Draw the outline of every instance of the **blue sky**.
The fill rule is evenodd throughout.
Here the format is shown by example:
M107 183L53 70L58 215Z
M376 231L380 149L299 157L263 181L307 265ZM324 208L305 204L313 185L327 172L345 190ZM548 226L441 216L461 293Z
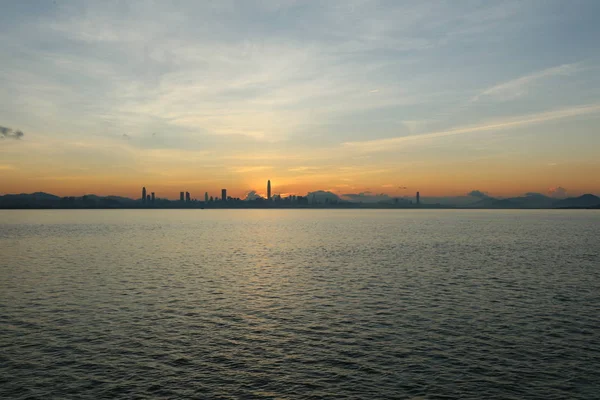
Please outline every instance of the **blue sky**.
M94 190L122 194L138 193L138 185L154 185L173 198L183 186L202 193L227 184L234 192L259 191L268 177L284 192L304 192L318 189L357 193L366 190L401 195L393 190L406 186L436 195L466 193L474 189L504 195L566 187L571 193L600 192L597 155L600 108L600 60L598 51L600 2L594 1L339 1L317 2L293 1L49 2L25 1L6 3L0 16L0 50L4 56L0 72L0 125L25 132L21 139L0 141L0 170L5 172L3 192L45 189L74 194Z

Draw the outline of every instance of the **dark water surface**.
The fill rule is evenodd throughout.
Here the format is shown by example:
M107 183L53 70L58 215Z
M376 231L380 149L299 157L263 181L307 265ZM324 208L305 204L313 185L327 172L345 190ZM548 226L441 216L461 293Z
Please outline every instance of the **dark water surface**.
M258 210L140 210L74 211L0 211L0 399L40 398L290 398L537 398L541 399L600 398L600 211Z

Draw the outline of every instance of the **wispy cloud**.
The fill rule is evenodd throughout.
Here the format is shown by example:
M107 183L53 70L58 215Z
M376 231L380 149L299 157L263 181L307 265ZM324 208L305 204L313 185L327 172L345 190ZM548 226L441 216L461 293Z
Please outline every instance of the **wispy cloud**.
M536 82L545 79L558 76L562 76L574 74L581 69L579 62L573 64L566 64L546 69L499 84L489 88L472 98L472 102L487 98L493 98L502 101L512 100L526 94L530 86Z
M493 131L520 127L555 120L568 118L600 112L600 104L593 104L576 107L568 108L540 113L527 115L519 117L496 121L492 121L478 125L462 127L441 131L433 132L417 135L405 136L387 139L383 139L357 142L347 142L343 144L344 147L361 151L368 152L387 151L404 143L424 140L456 135Z
M250 166L246 167L238 167L232 168L232 171L238 173L245 173L258 172L268 170L274 168L271 166Z
M572 14L556 15L553 7L516 0L471 4L456 2L390 2L350 0L305 3L294 0L271 0L204 2L182 0L175 8L164 2L126 2L108 3L83 0L74 2L25 3L3 9L0 26L0 52L7 54L0 69L0 120L16 129L2 135L0 163L14 166L24 176L37 176L51 165L57 169L45 175L68 176L74 164L87 167L86 178L115 172L114 182L155 180L169 186L185 182L230 182L230 189L246 187L248 179L265 175L286 182L290 191L349 183L354 193L392 183L399 193L402 184L417 189L416 179L433 165L444 165L439 175L451 174L457 160L462 163L476 132L508 129L597 111L573 106L599 102L598 59L589 57L574 65L572 43L578 43L577 54L595 54L590 38L599 28L576 17L594 12L594 1L582 2ZM540 142L549 147L543 160L532 154L537 166L559 159L561 172L580 161L598 140L592 123L564 123L570 151L564 155L557 142L546 142L541 129L532 129L526 144ZM498 135L467 158L480 160L515 150L520 141ZM424 152L368 153L396 149L411 142L423 147ZM522 109L505 100L521 96L528 101ZM461 139L443 141L437 137L463 134ZM541 110L558 110L545 114L528 114ZM533 172L522 167L519 178ZM26 128L25 136L19 136L17 127ZM462 194L471 189L470 185L459 189ZM539 191L555 184L550 180ZM577 185L564 181L575 192Z
M246 7L227 2L227 6L198 2L183 2L177 10L159 3L100 6L93 2L84 2L76 7L61 3L57 13L34 22L34 35L11 30L5 36L15 39L0 43L27 60L15 59L0 74L0 87L5 83L7 92L17 92L24 103L34 104L32 115L66 120L60 130L83 131L81 124L90 123L85 132L106 133L104 122L109 120L114 133L125 127L131 137L142 138L153 123L165 129L165 141L176 142L171 131L198 137L217 135L222 142L234 141L241 136L257 141L278 142L310 130L305 125L329 125L331 120L358 112L425 102L420 80L427 79L400 73L399 67L416 62L415 53L450 43L421 28L425 22L443 26L468 15L470 24L481 25L481 12L441 4L434 8L421 4L391 4L385 7L361 1L349 5L343 0L317 6L304 5L300 22L295 15L298 4L265 1ZM496 14L495 6L484 12Z
M289 168L288 171L291 172L304 172L313 171L319 169L319 167L309 166L298 166L300 167Z

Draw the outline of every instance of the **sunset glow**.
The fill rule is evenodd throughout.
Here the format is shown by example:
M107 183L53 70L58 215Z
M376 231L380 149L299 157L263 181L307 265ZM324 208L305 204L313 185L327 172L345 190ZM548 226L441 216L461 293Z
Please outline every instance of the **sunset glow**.
M0 142L0 194L42 191L64 196L87 194L138 196L142 186L151 187L159 197L175 199L183 189L199 199L206 192L217 195L223 187L235 198L252 191L265 195L267 178L272 180L274 193L303 195L322 189L342 195L369 192L397 196L463 196L475 189L501 197L533 192L553 195L553 188L564 188L569 194L600 193L600 73L596 39L600 33L594 17L600 11L596 2L578 2L578 13L564 12L565 2L480 2L477 7L466 7L466 3L416 3L326 2L190 2L175 8L168 3L105 2L7 3L0 17L0 48L5 56L0 71L0 126L5 127Z

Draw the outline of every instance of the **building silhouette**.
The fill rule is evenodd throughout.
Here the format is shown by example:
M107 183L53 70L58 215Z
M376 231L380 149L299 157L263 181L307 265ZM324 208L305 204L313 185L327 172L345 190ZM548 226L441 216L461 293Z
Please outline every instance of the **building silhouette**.
M221 200L223 201L227 201L227 191L226 189L222 189L221 194Z
M146 198L146 202L150 203L151 199L151 197L149 193Z
M268 180L267 185L267 199L270 200L271 200L271 184L270 180Z
M155 201L155 192L151 192L151 202L154 203Z
M146 189L144 186L142 189L142 202L145 202L146 200Z
M307 196L298 196L297 195L296 200L298 204L307 205L309 204Z
M183 202L184 200L184 192L182 192L184 191L180 192L180 201Z
M420 204L420 192L417 192L416 195L416 204Z
M204 199L204 200L206 204L209 200L208 194L209 193L205 192Z
M185 198L186 202L190 202L191 200L190 193L188 192L186 192L185 196L186 196Z

